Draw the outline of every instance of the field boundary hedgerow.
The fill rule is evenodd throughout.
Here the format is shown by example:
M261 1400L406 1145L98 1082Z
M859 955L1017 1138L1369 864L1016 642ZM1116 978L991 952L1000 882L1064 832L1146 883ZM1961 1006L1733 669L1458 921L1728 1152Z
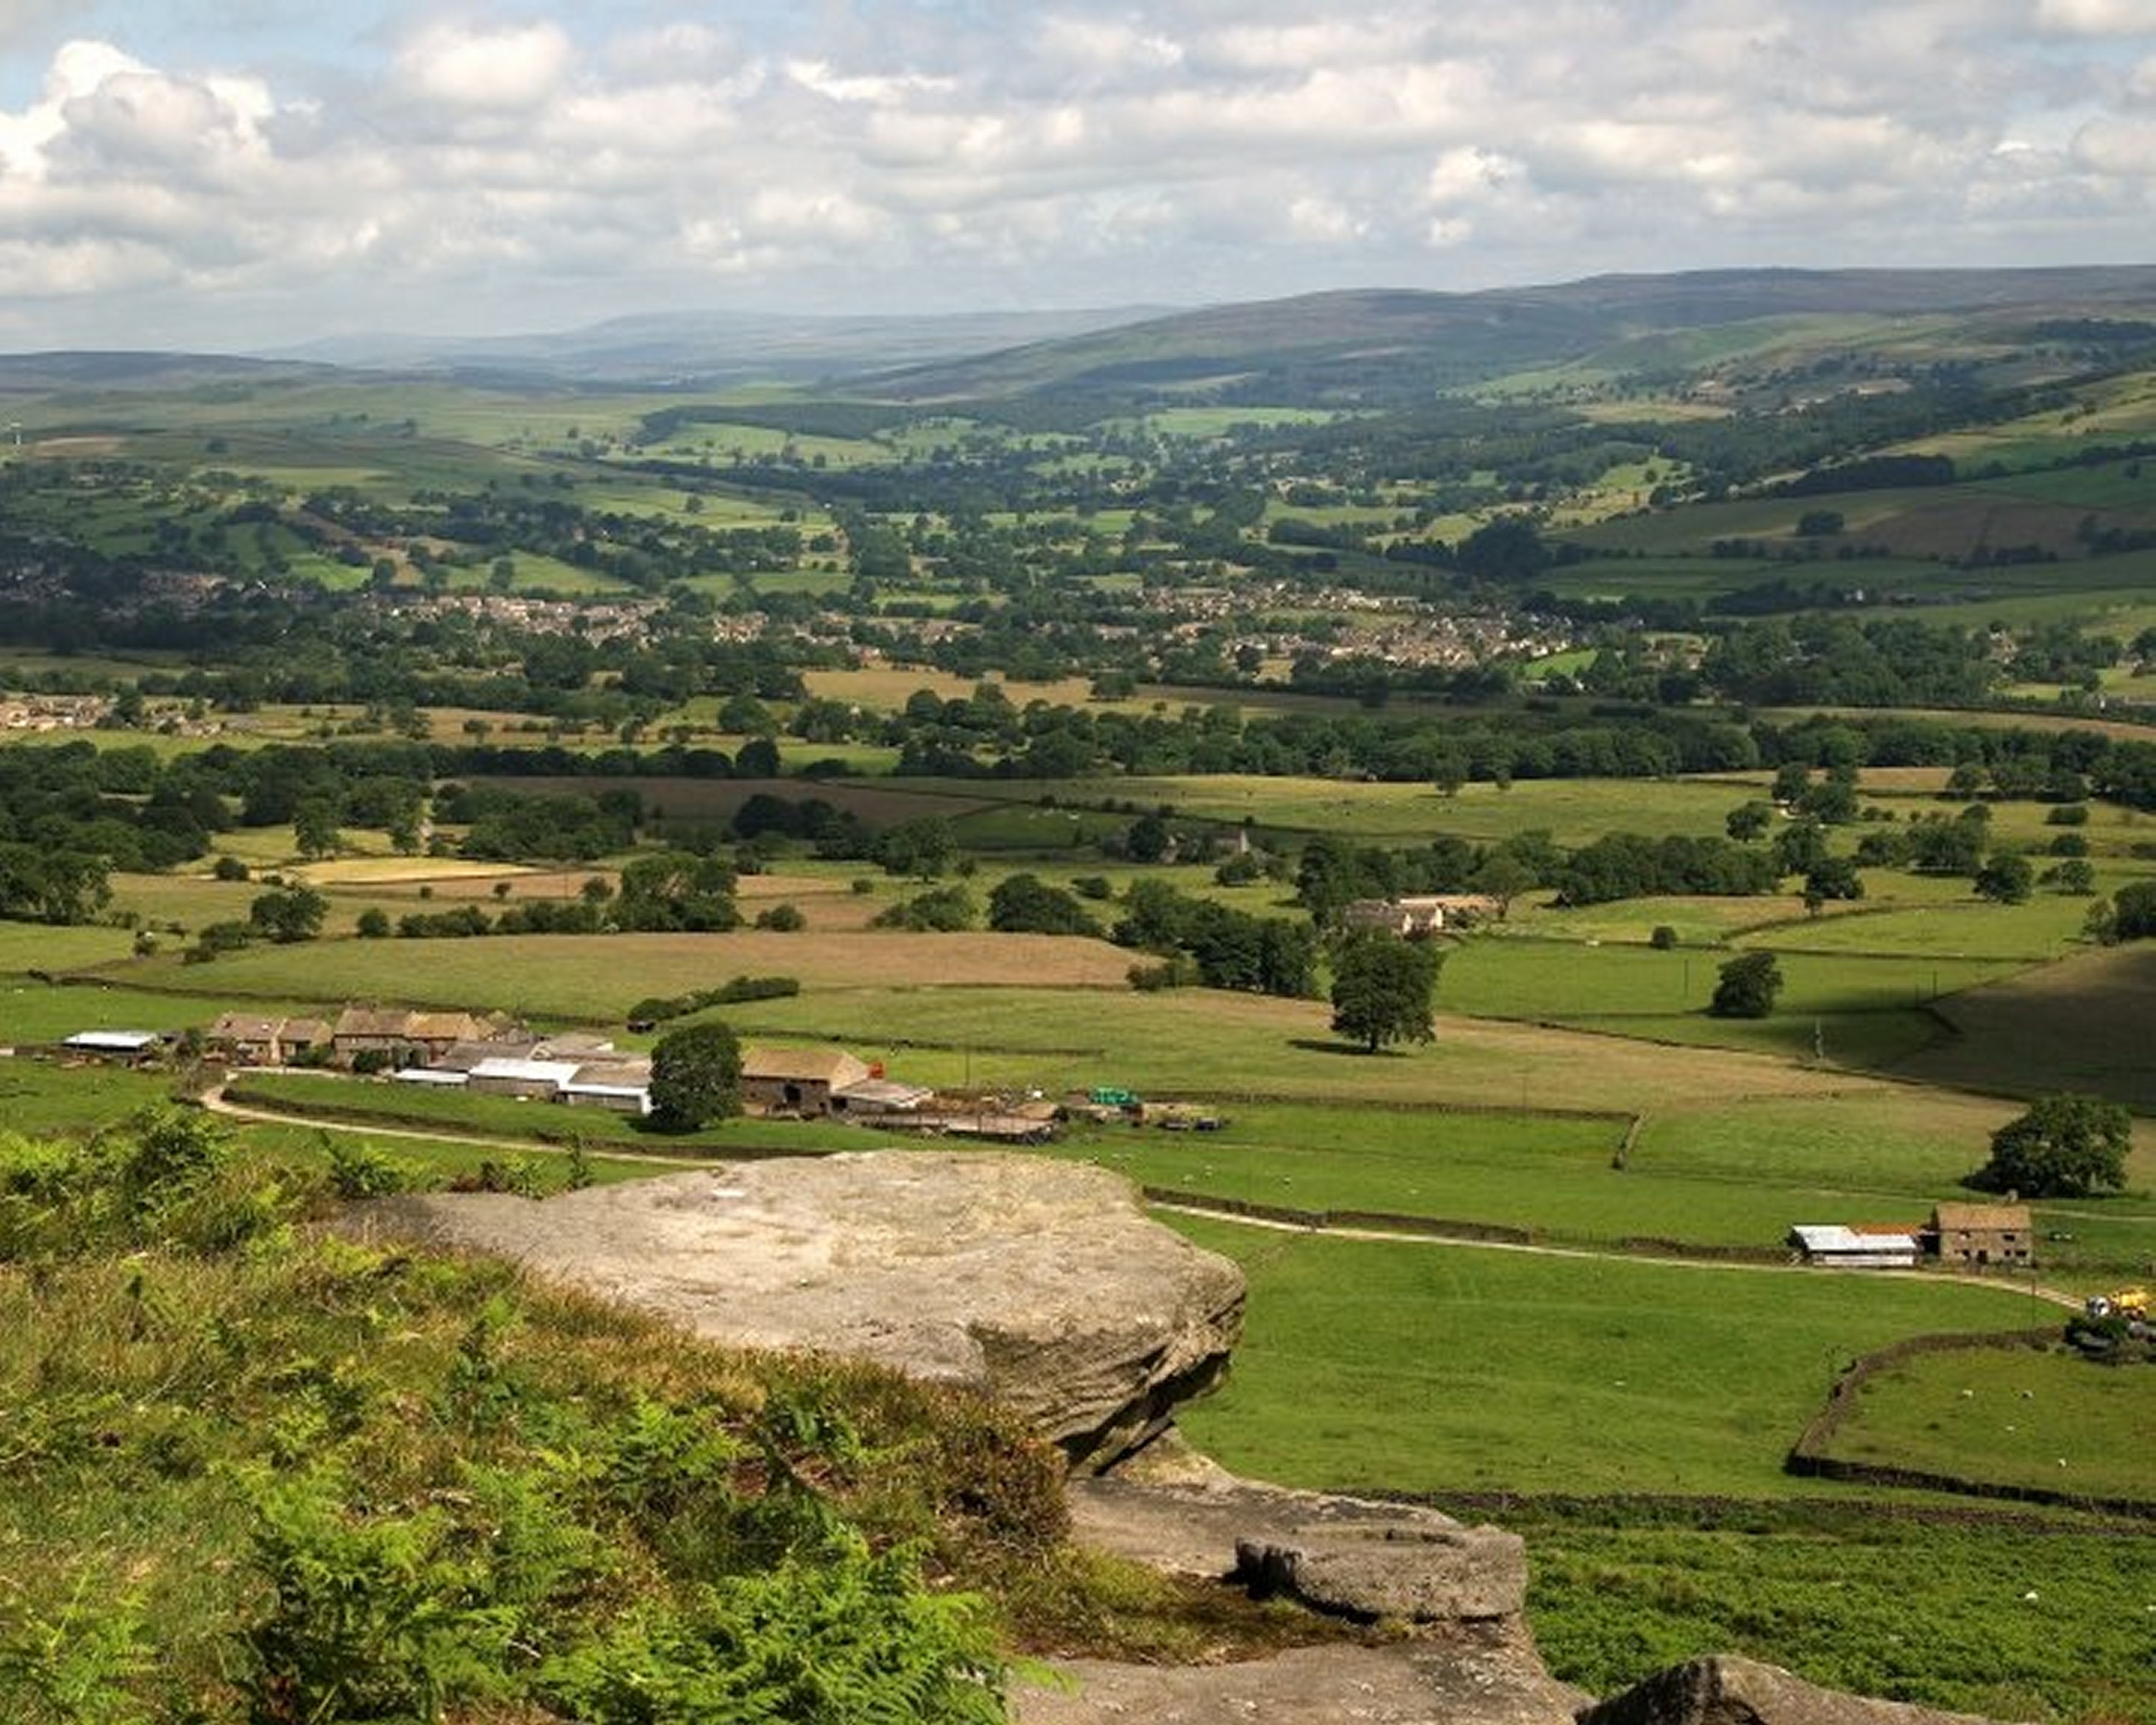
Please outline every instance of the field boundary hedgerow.
M1784 1471L1793 1476L1880 1487L1928 1491L1988 1500L2020 1502L2144 1520L2156 1520L2156 1499L2116 1497L1996 1481L1977 1480L1947 1472L1836 1458L1825 1450L1852 1411L1869 1380L1882 1371L1920 1355L1967 1351L2045 1348L2057 1343L2058 1330L2047 1327L2000 1333L1934 1334L1907 1337L1858 1358L1835 1384L1824 1406L1806 1425L1784 1461Z

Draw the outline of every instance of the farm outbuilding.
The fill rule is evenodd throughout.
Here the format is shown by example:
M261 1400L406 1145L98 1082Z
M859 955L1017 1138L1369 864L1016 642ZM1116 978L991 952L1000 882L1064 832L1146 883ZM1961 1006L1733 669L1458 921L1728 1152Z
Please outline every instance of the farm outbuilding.
M593 1106L641 1117L650 1112L649 1090L650 1070L648 1060L586 1064L578 1067L573 1077L561 1086L557 1099L569 1106Z
M913 1114L934 1098L934 1091L927 1087L880 1078L870 1078L834 1091L832 1101L833 1111L853 1117Z
M742 1056L740 1093L744 1107L751 1112L792 1114L807 1117L826 1116L840 1110L834 1108L836 1094L875 1077L869 1065L842 1050L767 1048L751 1049Z
M69 1051L112 1058L142 1060L157 1053L166 1039L162 1032L121 1029L95 1029L77 1032L64 1038L63 1046Z
M1789 1242L1800 1252L1805 1263L1826 1267L1862 1269L1905 1269L1916 1267L1922 1249L1916 1235L1910 1232L1855 1229L1841 1224L1799 1224L1792 1228Z
M551 1100L577 1078L582 1061L497 1057L481 1060L470 1070L468 1087L476 1093Z
M464 1070L412 1066L400 1069L389 1075L394 1081L424 1087L438 1089L465 1088L469 1082L469 1073Z
M414 1058L433 1063L461 1044L482 1041L499 1034L501 1027L465 1012L425 1012L368 1006L346 1007L336 1021L331 1039L336 1060L348 1066L359 1054L381 1054L398 1061Z

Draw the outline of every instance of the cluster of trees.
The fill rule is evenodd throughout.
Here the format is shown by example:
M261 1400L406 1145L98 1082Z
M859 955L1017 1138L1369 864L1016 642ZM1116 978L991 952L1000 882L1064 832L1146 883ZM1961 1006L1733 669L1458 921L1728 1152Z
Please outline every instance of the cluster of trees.
M66 903L98 896L95 884L83 881L85 870L157 870L204 855L213 832L229 819L223 799L182 762L165 768L147 748L101 752L86 742L47 747L0 749L0 844L23 848L9 869L17 880L10 901ZM41 870L35 862L39 851L52 857L52 868ZM42 920L80 920L46 911Z
M1584 906L1642 896L1688 895L1741 896L1774 893L1787 870L1774 850L1756 848L1718 837L1667 834L1658 837L1611 832L1569 853L1556 868L1549 880L1565 905Z
M1319 946L1312 928L1280 918L1256 916L1180 892L1163 881L1148 879L1133 881L1110 936L1115 942L1170 960L1184 959L1191 968L1190 979L1209 987L1301 999L1314 993Z
M75 850L49 849L39 844L0 840L0 918L57 924L79 924L93 921L110 901L109 872L101 857Z
M1100 923L1072 891L1042 881L1031 873L1021 872L1007 876L989 892L988 926L997 932L1038 933L1097 937L1103 932Z
M979 916L978 906L972 893L963 884L933 888L886 906L871 919L871 927L918 932L957 932L974 927Z

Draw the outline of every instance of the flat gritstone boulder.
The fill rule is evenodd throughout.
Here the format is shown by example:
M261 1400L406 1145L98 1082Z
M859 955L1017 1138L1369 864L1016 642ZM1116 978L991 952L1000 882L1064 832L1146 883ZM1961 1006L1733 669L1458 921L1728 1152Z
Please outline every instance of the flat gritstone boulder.
M922 1378L974 1388L1013 1407L1077 1461L1101 1467L1163 1428L1175 1404L1212 1385L1240 1333L1245 1281L1237 1266L1148 1219L1128 1181L1096 1167L1004 1153L897 1150L761 1160L567 1193L538 1202L504 1194L426 1194L380 1201L356 1214L368 1230L506 1255L549 1277L657 1314L711 1338L738 1347L819 1352L867 1359Z

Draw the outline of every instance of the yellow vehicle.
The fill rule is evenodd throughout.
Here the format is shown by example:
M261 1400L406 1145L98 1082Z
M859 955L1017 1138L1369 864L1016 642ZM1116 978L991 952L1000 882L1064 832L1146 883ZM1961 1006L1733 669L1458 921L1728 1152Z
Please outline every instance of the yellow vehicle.
M2108 1294L2090 1296L2086 1303L2089 1317L2097 1318L2116 1316L2138 1322L2147 1322L2150 1313L2153 1296L2146 1287L2133 1286L2117 1290Z

